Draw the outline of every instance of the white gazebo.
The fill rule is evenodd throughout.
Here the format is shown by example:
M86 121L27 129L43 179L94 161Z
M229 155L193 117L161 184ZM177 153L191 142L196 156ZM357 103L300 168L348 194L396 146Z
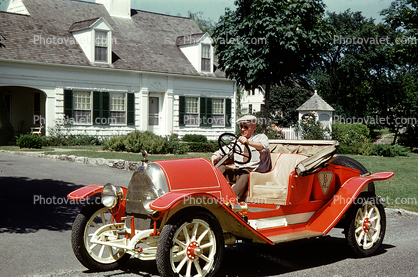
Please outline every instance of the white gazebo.
M298 108L296 109L299 113L299 121L301 120L303 115L308 114L312 114L317 118L315 119L320 121L323 127L328 127L331 132L332 128L332 119L334 108L326 102L318 95L316 89L314 95Z

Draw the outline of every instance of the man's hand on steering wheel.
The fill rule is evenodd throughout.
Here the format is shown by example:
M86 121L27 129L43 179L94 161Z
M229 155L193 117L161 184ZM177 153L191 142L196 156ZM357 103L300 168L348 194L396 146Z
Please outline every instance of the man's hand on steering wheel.
M228 159L238 164L245 164L250 162L252 156L251 151L249 147L247 138L243 137L244 136L238 137L237 135L230 133L224 133L219 136L218 141L218 145L224 156L216 165L217 168L222 164ZM242 156L244 161L235 161L235 155ZM240 145L236 142L239 142L243 145Z

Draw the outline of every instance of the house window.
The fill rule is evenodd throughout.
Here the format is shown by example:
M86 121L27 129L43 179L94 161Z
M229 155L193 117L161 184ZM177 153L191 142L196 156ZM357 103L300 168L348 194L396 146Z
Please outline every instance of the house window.
M126 115L125 94L121 93L110 93L110 124L125 124L126 122Z
M74 122L79 123L86 123L90 124L91 122L91 92L89 91L74 91L73 104L74 114Z
M201 63L201 71L205 71L209 72L211 71L211 67L210 49L210 45L206 44L202 44L201 49L202 47L202 51L201 56L202 56Z
M252 104L249 104L249 114L252 114L253 113Z
M186 97L186 105L184 121L186 125L198 125L199 123L199 101L198 97Z
M212 99L212 126L224 126L225 124L225 114L224 103L224 99Z
M95 34L95 62L108 62L108 32L106 31L97 31L96 29Z

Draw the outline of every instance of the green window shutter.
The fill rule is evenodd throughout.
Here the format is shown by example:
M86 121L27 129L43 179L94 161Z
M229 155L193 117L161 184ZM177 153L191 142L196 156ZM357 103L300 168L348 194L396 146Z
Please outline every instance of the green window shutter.
M101 117L107 119L102 122L107 125L109 125L109 120L110 114L109 109L110 111L109 103L110 105L109 96L109 92L101 92L101 98L102 102L101 111Z
M210 98L206 98L202 97L201 99L200 97L200 118L201 126L211 126L212 120L212 99Z
M101 108L102 104L101 93L98 91L93 91L93 116L92 121L93 119L93 124L96 125L101 124Z
M64 90L64 116L65 116L69 118L73 118L73 91L71 90Z
M185 126L184 118L185 116L185 109L186 105L185 100L185 96L180 96L179 99L179 126Z
M134 93L127 93L127 125L135 125L135 97Z
M232 106L231 99L225 99L225 127L231 127L231 121L230 123L232 112Z

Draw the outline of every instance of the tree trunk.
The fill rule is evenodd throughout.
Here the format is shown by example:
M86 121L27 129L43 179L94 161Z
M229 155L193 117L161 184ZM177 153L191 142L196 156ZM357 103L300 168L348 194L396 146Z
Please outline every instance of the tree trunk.
M267 134L266 130L267 126L267 122L269 106L270 87L270 84L266 84L265 93L264 105L263 114L262 125L262 129L264 134Z
M395 135L392 143L391 144L391 145L395 145L399 134L399 127L396 127L395 130Z

